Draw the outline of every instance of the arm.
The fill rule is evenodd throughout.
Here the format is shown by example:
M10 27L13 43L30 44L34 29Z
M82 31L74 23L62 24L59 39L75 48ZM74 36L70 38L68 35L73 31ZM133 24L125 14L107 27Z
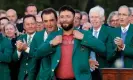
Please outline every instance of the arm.
M109 39L107 43L107 60L110 61L114 61L119 55L120 51L118 51L117 47L114 43L114 40L111 36L110 34Z
M82 40L81 39L81 44L91 48L92 49L96 52L103 53L107 50L106 49L105 46L103 42L97 39L93 36L92 35L90 32L84 32L84 36Z
M125 49L121 52L126 56L128 56L133 57L133 44L127 45L129 44L125 45Z
M46 56L54 52L55 50L56 49L52 46L51 46L50 42L44 42L37 50L35 54L37 54L34 56L39 57Z
M55 47L57 46L52 46L52 44L50 43L54 38L55 36L52 34L48 36L47 40L40 45L40 43L38 47L37 45L36 49L35 53L34 53L36 58L43 57L48 55L54 52L55 51Z
M6 38L4 39L3 37L4 42L3 40L2 43L1 47L3 47L3 51L0 52L0 61L3 62L9 63L11 61L12 53L12 48L11 41Z

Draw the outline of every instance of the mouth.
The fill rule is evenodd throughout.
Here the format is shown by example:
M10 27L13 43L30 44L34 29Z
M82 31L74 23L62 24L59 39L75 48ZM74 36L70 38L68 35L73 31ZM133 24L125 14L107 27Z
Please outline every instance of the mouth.
M54 27L51 26L49 27L48 28L48 29L52 29Z

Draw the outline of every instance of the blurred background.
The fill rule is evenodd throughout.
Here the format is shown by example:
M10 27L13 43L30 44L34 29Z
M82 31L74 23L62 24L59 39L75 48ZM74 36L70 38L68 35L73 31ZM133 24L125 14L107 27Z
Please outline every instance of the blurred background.
M55 9L56 10L57 10L63 5L68 4L66 5L71 5L73 8L78 9L82 11L86 11L88 14L89 9L95 6L95 5L99 5L103 7L105 9L105 13L107 17L108 15L111 11L117 10L120 5L126 5L130 7L133 7L133 0L0 0L0 9L2 9L6 10L12 8L16 10L18 14L19 18L24 15L24 11L27 4L32 3L36 5L38 9L38 11L42 10L46 8L51 7Z

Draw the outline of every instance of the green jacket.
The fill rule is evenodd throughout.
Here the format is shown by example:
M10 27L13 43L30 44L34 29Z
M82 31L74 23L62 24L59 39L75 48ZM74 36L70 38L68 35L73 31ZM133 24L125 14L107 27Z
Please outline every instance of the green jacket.
M8 64L11 62L12 52L12 48L11 41L5 37L4 38L1 34L0 37L0 79L3 80L10 80L10 72Z
M106 51L103 53L100 52L96 53L96 60L97 60L99 64L99 68L103 68L108 67L107 56L107 52ZM111 29L107 26L103 25L102 26L99 33L98 38L100 40L105 44L105 47L107 45L109 34L108 30ZM93 30L92 29L92 31L93 31Z
M24 80L24 78L28 72L28 80L35 80L36 76L36 71L32 70L34 68L36 60L35 59L33 56L33 54L29 52L30 53L27 53L24 51L21 52L21 54L20 58L18 58L17 49L13 55L13 60L15 61L19 61L20 59L20 67L19 71L18 80ZM27 34L23 34L25 35L22 35L17 39L23 41L25 38L26 43L27 41ZM35 43L31 42L30 47L30 51L34 52L32 50L35 48L31 45L35 45L33 44ZM34 40L34 36L33 39L31 40Z
M114 67L114 63L116 59L120 58L120 54L121 52L124 56L124 67L127 68L132 68L133 66L133 26L131 23L127 32L126 38L125 39L125 43L124 41L125 45L125 49L122 51L117 51L117 47L114 43L114 39L117 37L121 37L121 28L120 27L118 28L114 28L110 30L110 36L108 41L109 41L107 46L107 50L108 54L107 58L110 63L110 67Z
M51 68L51 60L49 56L45 57L36 57L36 62L37 60L36 65L34 69L36 69L38 71L39 69L39 71L38 75L37 80L50 80ZM34 45L33 45L35 50L42 44L44 43L44 37L46 37L44 34L46 30L42 30L42 31L36 33L35 35L35 39L33 41Z
M101 41L97 39L92 36L91 32L86 31L82 31L82 30L80 31L84 34L84 38L81 40L74 39L74 45L73 52L72 61L73 69L75 76L76 80L91 80L90 67L88 63L88 59L89 59L88 57L90 52L90 48L97 52L103 52L105 51L105 47L103 43L102 41L101 43ZM44 42L38 49L36 53L36 57L51 55L51 79L53 80L54 78L54 73L57 67L61 57L61 45L58 45L54 47L51 46L49 42L56 36L58 35L62 35L63 33L63 31L61 30L58 31L50 35L49 36L47 40L47 41Z

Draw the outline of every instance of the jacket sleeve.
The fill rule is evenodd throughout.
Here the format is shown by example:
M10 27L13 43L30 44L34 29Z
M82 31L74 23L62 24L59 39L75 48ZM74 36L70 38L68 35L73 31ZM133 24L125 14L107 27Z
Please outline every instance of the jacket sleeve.
M50 41L57 35L54 35L54 33L50 35L49 35L46 41L41 44L36 50L35 55L36 58L43 57L44 57L54 52L55 52L55 47L57 46L54 46L54 47L50 45Z
M97 39L93 36L92 35L89 31L88 32L84 32L84 36L81 42L81 44L88 47L92 49L96 52L104 53L106 50L104 43L100 40Z
M116 60L117 56L118 58L121 52L119 51L117 51L117 47L114 43L113 41L114 41L111 35L110 34L109 39L107 43L107 59L108 61L112 61Z
M11 62L12 53L13 47L12 49L11 41L6 38L3 38L2 44L1 47L3 48L1 52L0 50L0 61L2 62L6 62L7 63Z
M125 44L125 49L121 52L126 56L133 57L133 42L132 44L133 41L131 41L131 44Z

